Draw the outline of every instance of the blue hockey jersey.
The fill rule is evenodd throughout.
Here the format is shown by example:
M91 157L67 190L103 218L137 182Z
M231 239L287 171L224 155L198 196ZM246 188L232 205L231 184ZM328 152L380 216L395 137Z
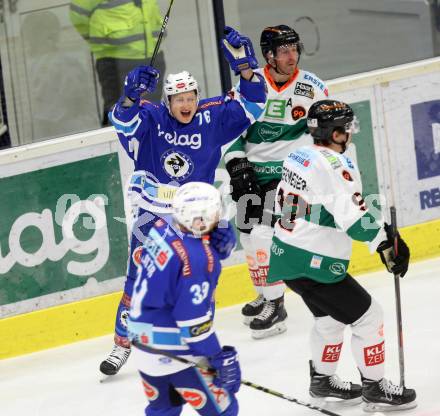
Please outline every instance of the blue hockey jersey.
M160 186L169 184L177 186L190 181L214 182L215 172L221 157L221 146L233 140L245 131L263 112L266 98L265 83L259 76L255 76L251 82L241 79L239 91L227 96L220 96L201 100L193 120L187 124L182 124L172 117L163 102L159 105L146 101L138 102L128 109L121 106L122 100L117 103L109 117L118 135L120 142L134 163L135 171L146 172L147 186L152 200L159 205L168 202L166 195L173 195L172 189Z
M165 350L174 354L196 357L212 356L220 352L221 347L213 328L214 308L214 293L221 269L220 260L216 251L210 248L208 239L194 237L191 233L178 235L166 222L159 219L150 230L143 247L142 258L132 296L128 327L129 337L142 344L161 350Z

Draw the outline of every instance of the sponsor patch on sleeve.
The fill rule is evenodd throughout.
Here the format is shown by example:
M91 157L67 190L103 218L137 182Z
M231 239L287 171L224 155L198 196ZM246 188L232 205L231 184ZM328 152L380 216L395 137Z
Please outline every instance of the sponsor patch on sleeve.
M144 245L145 248L153 260L155 264L159 270L163 271L171 258L174 254L172 249L166 241L165 236L161 236L155 228L152 228L146 238Z

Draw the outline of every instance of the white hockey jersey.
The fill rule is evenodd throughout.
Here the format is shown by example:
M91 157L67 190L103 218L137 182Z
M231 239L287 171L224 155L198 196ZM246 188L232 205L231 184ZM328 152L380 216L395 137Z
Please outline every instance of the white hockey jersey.
M267 88L267 101L263 115L238 139L228 149L225 155L225 163L234 158L241 158L246 157L254 164L258 181L262 184L275 180L280 180L283 161L288 154L301 146L312 143L312 139L308 133L306 121L309 108L315 102L327 98L328 92L326 84L314 74L305 70L297 69L289 80L282 87L277 86L270 74L268 65L255 71L264 76Z
M362 196L362 186L359 170L351 159L324 146L311 145L302 147L289 154L283 165L282 178L277 191L277 210L282 216L275 226L275 232L272 243L268 282L306 277L325 283L335 282L343 279L347 271L352 249L352 239L369 243L370 251L374 251L380 243L386 239L380 212L368 209Z

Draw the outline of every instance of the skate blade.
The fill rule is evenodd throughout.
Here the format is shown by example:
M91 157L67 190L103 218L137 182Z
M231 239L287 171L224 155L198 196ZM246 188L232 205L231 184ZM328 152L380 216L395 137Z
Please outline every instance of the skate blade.
M247 326L249 326L251 322L255 317L256 316L244 316L243 319L243 324Z
M264 330L252 330L252 338L257 339L262 339L278 335L285 332L287 329L286 325L284 322L280 322L276 324L271 328Z
M362 396L351 399L344 399L333 397L315 397L310 395L310 402L314 405L318 407L329 409L334 408L341 408L354 406L359 405L362 401Z
M112 376L103 374L101 373L99 376L99 383L104 383L109 380Z
M390 412L404 410L412 409L416 407L418 402L414 401L412 402L400 405L392 405L384 403L380 403L364 402L363 409L364 412L372 413L377 412Z

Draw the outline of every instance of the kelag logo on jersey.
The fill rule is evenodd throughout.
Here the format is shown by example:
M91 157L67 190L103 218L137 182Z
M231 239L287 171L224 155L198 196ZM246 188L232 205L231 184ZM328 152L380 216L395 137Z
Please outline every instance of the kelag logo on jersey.
M185 134L177 135L177 132L175 131L172 133L166 132L162 130L160 124L158 124L158 137L163 136L168 143L177 146L188 146L192 149L200 149L202 142L202 137L200 133L195 133L191 135Z
M411 108L415 146L418 179L421 180L440 176L440 99L412 105ZM440 187L434 187L420 192L420 197L421 209L433 208L440 206Z
M152 228L149 233L147 237L144 245L147 251L150 255L154 261L155 265L162 271L164 270L169 261L173 255L173 251L166 241L164 237L160 235L156 229Z

